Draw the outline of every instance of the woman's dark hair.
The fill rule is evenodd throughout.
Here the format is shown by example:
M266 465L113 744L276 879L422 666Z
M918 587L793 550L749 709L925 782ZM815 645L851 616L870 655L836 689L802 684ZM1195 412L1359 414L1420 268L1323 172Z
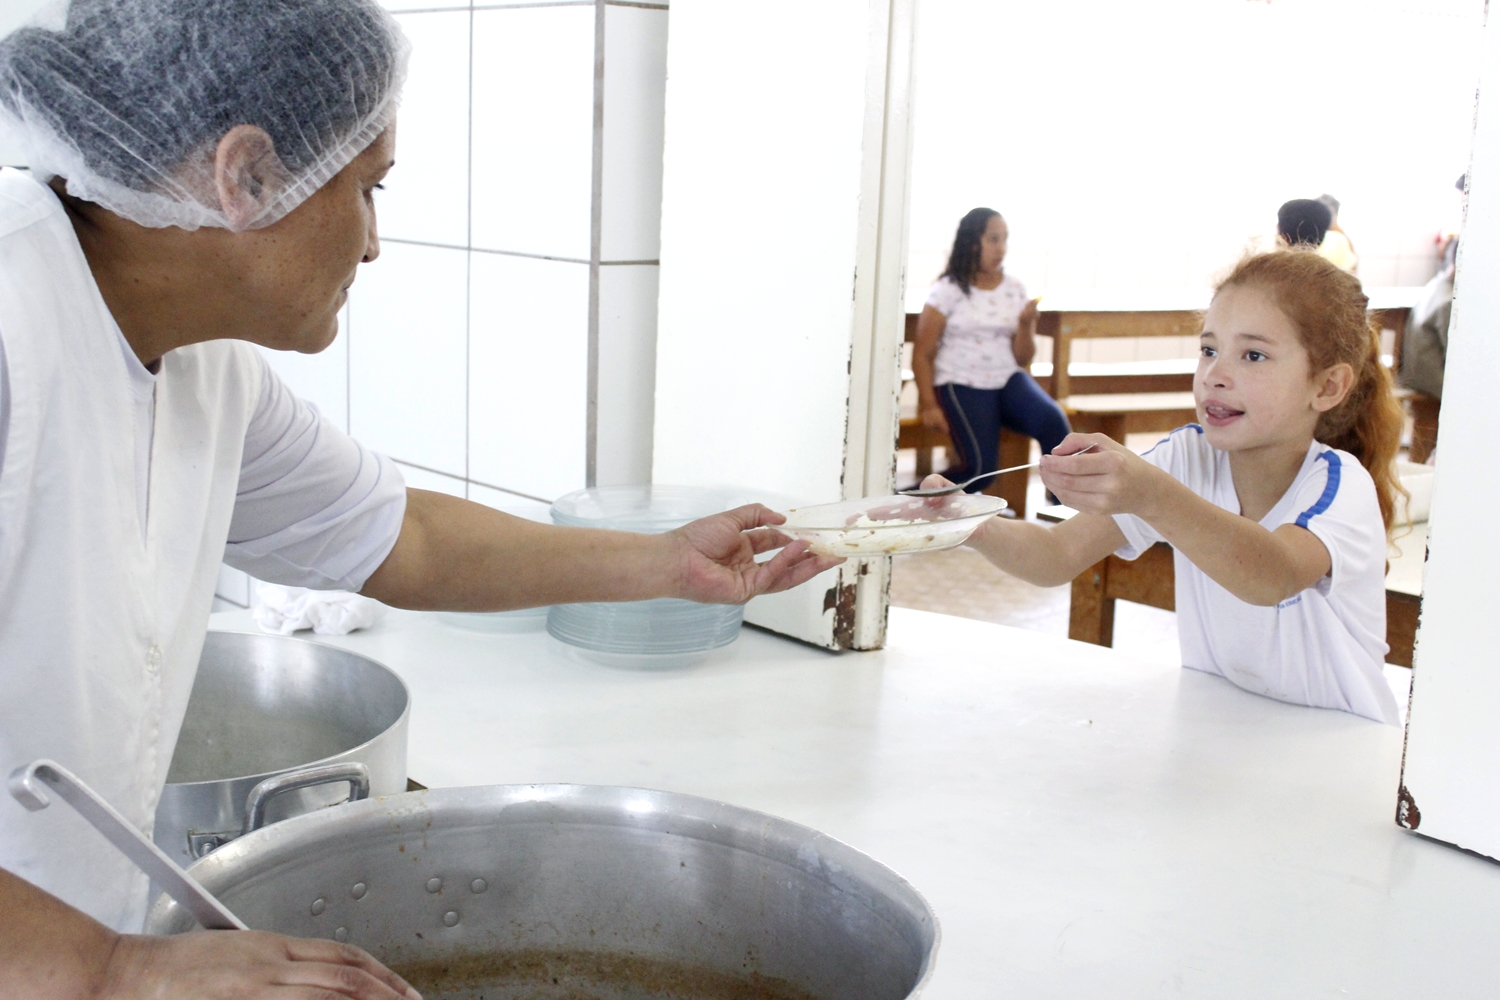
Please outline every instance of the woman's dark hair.
M1328 205L1318 200L1296 199L1285 203L1278 210L1278 232L1290 247L1305 244L1317 247L1321 244L1333 220L1333 213Z
M979 269L982 238L990 220L1001 215L993 209L980 207L971 210L960 221L946 268L941 276L951 279L959 286L965 295L969 294L971 285Z

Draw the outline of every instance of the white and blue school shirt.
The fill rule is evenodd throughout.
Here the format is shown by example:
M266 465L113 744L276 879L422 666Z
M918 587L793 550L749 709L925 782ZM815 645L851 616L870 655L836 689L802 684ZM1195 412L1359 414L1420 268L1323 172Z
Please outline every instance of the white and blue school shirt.
M1259 523L1269 531L1290 523L1307 529L1322 541L1330 554L1331 572L1313 586L1269 608L1241 601L1190 562L1179 550L1174 553L1176 606L1183 666L1223 676L1243 689L1290 703L1341 710L1390 724L1398 724L1397 704L1381 669L1387 652L1384 585L1387 539L1372 478L1353 455L1313 441L1291 487ZM1190 424L1175 431L1142 457L1218 507L1239 514L1240 505L1231 474L1228 453L1210 446L1200 426ZM1164 537L1134 514L1114 515L1127 541L1115 554L1132 561Z
M1007 273L997 288L986 290L971 286L967 295L952 278L943 277L932 286L926 302L945 317L946 322L934 362L934 386L957 384L979 389L1002 389L1019 368L1014 355L1013 342L1021 314L1028 300L1024 284Z

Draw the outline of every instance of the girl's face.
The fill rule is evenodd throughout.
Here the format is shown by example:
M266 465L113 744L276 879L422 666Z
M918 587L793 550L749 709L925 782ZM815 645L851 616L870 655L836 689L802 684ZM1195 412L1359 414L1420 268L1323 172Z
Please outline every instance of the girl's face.
M1261 289L1245 286L1232 286L1219 290L1208 310L1200 340L1201 353L1194 383L1197 415L1211 445L1230 452L1262 448L1307 448L1320 415L1341 402L1352 383L1352 368L1344 363L1319 373L1311 370L1310 359L1292 322Z
M1002 217L995 216L990 218L980 240L980 270L992 273L999 270L1006 254L1008 235L1008 229Z

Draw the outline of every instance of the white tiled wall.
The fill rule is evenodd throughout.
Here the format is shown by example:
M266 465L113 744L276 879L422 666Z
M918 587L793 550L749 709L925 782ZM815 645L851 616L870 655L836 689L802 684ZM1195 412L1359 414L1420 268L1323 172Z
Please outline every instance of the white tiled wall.
M384 237L463 247L469 242L469 139L470 13L466 10L399 15L397 19L413 45L409 72L397 121L397 167L389 176L379 202L379 223Z
M653 261L659 258L665 85L666 81L666 10L635 7L609 7L606 14L604 153L601 256L604 261Z
M360 269L336 344L314 357L267 352L274 369L341 427L400 463L410 486L460 495L514 513L545 519L546 502L586 485L591 259L599 269L599 345L598 482L649 482L667 15L664 3L607 4L599 257L592 240L596 4L581 2L383 0L413 42L413 56L397 125L396 165L377 198L382 247L380 259Z
M464 403L468 336L468 252L461 249L412 245L387 241L378 260L363 267L351 295L349 314L350 432L365 444L393 457L463 478L467 473L467 435Z
M593 118L594 9L587 7L539 7L508 10L478 10L474 14L473 246L586 261L590 255Z
M274 368L338 424L407 467L442 477L422 487L513 492L547 500L585 485L596 7L593 3L462 3L451 0L384 0L414 44L397 127L397 165L377 198L383 255L360 270L339 340L319 356L270 355ZM605 7L605 69L599 301L599 482L649 480L667 10L664 4L610 4Z
M549 500L584 485L588 303L588 267L582 264L476 252L472 256L470 350L468 390L471 435L470 474L473 479Z

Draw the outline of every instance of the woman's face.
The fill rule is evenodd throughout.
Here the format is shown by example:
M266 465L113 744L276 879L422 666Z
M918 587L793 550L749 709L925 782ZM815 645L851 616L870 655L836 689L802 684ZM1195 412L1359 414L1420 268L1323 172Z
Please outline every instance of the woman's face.
M360 263L374 261L380 252L373 193L394 163L394 124L320 189L280 221L266 228L239 234L246 264L240 293L259 320L255 342L274 349L313 353L324 350L337 335L339 314Z
M994 216L989 219L985 230L980 239L980 270L986 272L998 272L1006 254L1008 235L1008 228L1002 217Z

